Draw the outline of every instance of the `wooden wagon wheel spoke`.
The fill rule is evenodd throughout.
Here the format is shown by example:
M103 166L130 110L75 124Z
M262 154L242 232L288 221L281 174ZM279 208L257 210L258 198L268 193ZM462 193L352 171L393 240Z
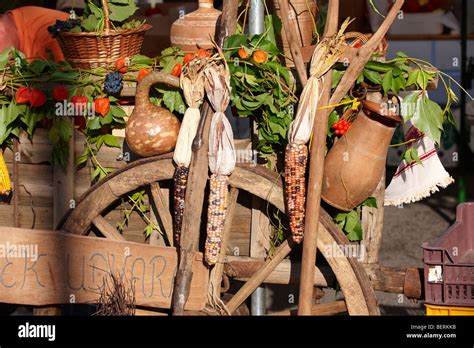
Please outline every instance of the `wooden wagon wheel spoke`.
M224 268L224 263L225 259L231 231L232 227L233 219L235 212L239 191L237 188L233 187L230 190L228 203L227 210L227 217L224 224L222 240L221 245L221 251L216 264L211 271L210 276L210 290L213 296L219 296L221 291L221 285Z
M168 243L168 245L173 246L173 228L172 217L169 209L166 204L166 198L163 193L160 186L159 182L152 182L149 187L150 208L154 210L155 215L159 218L164 229Z
M105 238L108 238L114 240L124 241L125 239L122 234L117 231L117 229L112 226L103 216L99 215L92 220L92 224L100 231Z
M76 207L68 213L62 224L62 229L71 233L86 234L92 225L101 225L105 219L101 216L120 198L152 183L171 180L174 172L171 155L144 159L132 163L98 183L82 196ZM331 218L325 211L321 209L319 248L336 277L342 289L349 314L358 315L377 314L378 310L373 290L363 267L354 259L331 255L327 246L348 244L347 240L343 233L333 223ZM281 211L285 210L281 178L277 174L259 166L255 167L239 165L228 179L231 189L229 212L233 211L239 190L245 191L262 199ZM274 258L270 268L275 268L279 263L291 250L290 245L286 242L281 245L280 261ZM223 271L216 267L211 276L213 284L220 284L219 274ZM229 213L226 223L224 245L228 236L233 214ZM236 302L244 301L238 298L229 303L234 307ZM265 278L253 283L258 286ZM260 265L257 272L263 271Z

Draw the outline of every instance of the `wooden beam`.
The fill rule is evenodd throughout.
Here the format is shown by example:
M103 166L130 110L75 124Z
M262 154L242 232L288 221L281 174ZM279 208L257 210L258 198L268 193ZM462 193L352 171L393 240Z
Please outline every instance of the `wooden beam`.
M347 307L344 300L341 300L330 303L313 305L311 311L311 315L316 316L324 316L337 314L342 313L347 311ZM297 309L291 309L293 310L288 310L272 313L268 316L293 316L297 315Z
M264 260L250 257L228 256L225 259L225 263L224 270L226 275L235 279L245 281L258 271L264 264ZM297 284L300 277L301 263L288 259L284 259L263 281L263 283L274 284ZM328 266L323 268L315 268L314 285L320 287L329 287L335 285L336 279L332 271Z
M124 236L113 227L105 218L100 215L98 215L92 222L97 229L101 232L104 237L110 239L110 240L125 241L125 240Z
M287 38L294 64L296 68L298 76L303 87L307 82L308 78L300 46L297 33L295 31L295 27L291 24L290 15L290 11L289 7L288 0L278 0L279 5L281 13L281 16L283 27L287 36Z
M365 264L364 267L374 290L405 295L409 298L418 299L422 299L423 272L422 268L417 268L381 267L377 264ZM248 257L226 256L224 270L227 276L239 280L246 281L262 268L265 262L262 260ZM299 276L300 263L285 259L262 281L266 283L279 284L287 285L299 280ZM316 268L314 286L323 287L335 287L337 283L336 277L328 266L321 266Z
M314 120L313 129L313 142L310 151L310 161L308 190L305 216L306 216L304 235L301 273L299 293L298 315L311 315L311 311L313 304L314 272L316 260L319 220L323 174L324 168L324 159L326 148L326 134L329 112L325 109L318 109ZM339 0L329 0L327 20L324 37L330 37L335 35L337 31L339 7ZM318 105L323 106L328 105L331 90L332 68L324 76L324 81Z
M239 290L230 300L227 304L228 309L232 314L247 298L268 276L278 265L291 251L294 246L294 241L293 243L290 237L278 247L273 258L266 260L264 264Z
M181 236L180 255L180 261L175 283L173 299L173 315L183 315L185 304L190 294L190 284L193 276L191 268L194 252L198 250L198 246L200 233L202 206L203 208L205 189L208 176L208 146L209 130L213 112L211 106L205 101L202 112L202 116L205 122L202 139L202 145L197 151L193 152L188 179L185 200L186 204L184 210Z
M361 244L365 248L362 262L377 264L379 263L379 255L381 244L383 231L384 213L385 180L385 170L372 196L376 199L377 207L373 208L365 206L362 209L362 230L364 231L363 242Z

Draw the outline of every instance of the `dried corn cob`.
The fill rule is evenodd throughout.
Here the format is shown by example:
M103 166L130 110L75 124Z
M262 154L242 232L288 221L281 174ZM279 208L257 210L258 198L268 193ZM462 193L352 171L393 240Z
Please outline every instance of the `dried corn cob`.
M11 191L11 184L9 174L2 154L0 152L0 195L9 195Z
M174 222L174 241L176 246L178 246L180 242L180 237L181 233L182 223L185 201L185 196L189 169L184 166L177 166L174 175L173 179L174 183Z
M285 188L287 205L287 209L290 221L290 230L294 242L299 243L303 240L305 208L306 182L305 175L308 155L308 150L306 144L287 144L285 158Z
M205 256L206 262L210 265L214 265L217 261L220 253L224 223L227 209L228 197L228 176L226 175L212 174L210 180L210 191L208 207L208 212L207 235L205 246Z

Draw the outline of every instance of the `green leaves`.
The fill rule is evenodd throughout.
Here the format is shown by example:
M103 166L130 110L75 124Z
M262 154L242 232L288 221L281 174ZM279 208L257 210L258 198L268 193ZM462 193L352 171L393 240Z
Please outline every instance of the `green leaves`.
M416 149L412 147L409 148L403 152L402 157L401 155L402 160L404 160L409 164L411 164L415 162L422 165L422 163L419 157L418 153Z
M135 3L135 0L108 0L109 11L110 11L109 17L111 21L118 22L123 22L133 15L137 10L138 8Z
M363 239L363 233L362 228L359 221L359 213L357 210L353 210L347 213L338 213L334 219L335 222L338 226L347 236L350 241L359 241Z
M440 141L442 127L444 120L444 112L438 104L430 100L426 94L420 96L420 92L416 92L405 98L404 103L404 109L406 113L403 120L407 121L411 120L416 127L427 136L438 144Z

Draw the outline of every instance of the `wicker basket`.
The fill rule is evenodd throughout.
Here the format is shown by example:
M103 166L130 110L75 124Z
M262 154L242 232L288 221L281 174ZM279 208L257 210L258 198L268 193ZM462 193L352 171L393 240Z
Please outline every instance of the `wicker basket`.
M121 57L127 58L140 53L146 31L150 29L151 25L145 24L138 28L117 31L110 29L110 24L108 6L107 0L102 0L104 12L104 33L90 32L63 32L59 34L58 39L60 45L66 61L77 68L86 69L91 69L101 67L106 67L114 64Z

